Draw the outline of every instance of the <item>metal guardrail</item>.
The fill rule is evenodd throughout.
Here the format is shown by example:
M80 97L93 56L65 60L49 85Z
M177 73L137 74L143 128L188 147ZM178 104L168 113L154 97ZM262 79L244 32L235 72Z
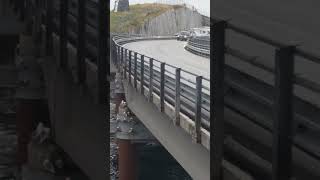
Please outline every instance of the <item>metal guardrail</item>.
M164 112L164 104L167 103L174 107L175 115L175 123L179 124L180 113L184 114L194 122L196 131L195 134L197 142L201 142L200 127L209 131L210 125L210 80L179 68L162 62L158 60L128 49L121 46L124 44L136 41L149 40L158 40L173 39L177 38L173 36L161 37L125 37L113 36L113 42L112 53L115 61L114 63L120 68L124 70L124 78L128 79L132 86L137 87L137 83L139 81L141 93L146 89L149 91L148 99L152 99L153 94L154 94L160 97L160 111Z
M305 127L305 131L310 131L307 129L319 129L319 124L314 120L312 113L319 114L319 108L299 98L293 93L294 85L298 85L316 93L320 92L318 83L295 74L294 65L295 60L294 57L299 56L308 61L320 64L320 59L319 57L303 51L297 48L259 35L231 24L225 21L215 20L213 28L213 46L210 52L214 51L213 56L214 70L213 68L214 85L216 93L213 111L215 120L211 130L221 135L213 135L213 145L217 151L213 151L215 157L220 157L224 147L223 137L225 133L223 130L225 121L223 114L224 109L218 108L224 105L229 108L256 123L261 123L264 115L259 112L250 113L254 107L248 112L244 111L241 104L235 107L233 103L223 95L223 89L229 87L233 90L245 95L250 100L255 102L256 106L264 107L264 109L272 109L274 116L264 118L269 120L268 125L259 124L273 135L272 151L272 180L284 180L289 179L292 175L293 162L292 157L293 149L306 153L309 155L313 162L319 161L320 157L315 147L311 149L310 140L302 145L302 141L297 141L299 126ZM237 72L233 68L225 63L225 54L231 55L264 71L274 74L275 82L274 86L267 85L247 75L243 77L257 81L256 84L270 91L261 93L263 90L249 89L253 87L243 87L235 81L240 72L234 73L234 77L229 72L225 78L221 69L231 70ZM225 44L225 30L230 30L237 33L258 41L275 47L275 67L272 68L256 60L260 57L253 57ZM221 159L215 159L212 165L215 179L221 177L219 170L221 167ZM298 107L304 107L300 110ZM218 82L226 82L226 84ZM223 97L218 101L219 97Z
M210 36L199 36L201 37L196 36L195 37L191 37L188 41L186 47L185 45L185 49L195 54L209 58L210 56Z

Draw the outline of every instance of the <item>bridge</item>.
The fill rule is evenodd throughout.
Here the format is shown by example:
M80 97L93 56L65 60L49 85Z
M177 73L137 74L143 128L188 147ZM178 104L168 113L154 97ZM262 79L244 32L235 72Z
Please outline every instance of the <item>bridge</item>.
M279 38L271 39L259 30L255 31L228 20L226 15L218 11L213 20L212 45L202 39L195 39L186 43L175 41L175 36L157 37L146 37L141 35L117 34L107 34L109 23L105 10L109 9L106 1L77 0L61 1L11 1L11 6L23 21L14 20L19 25L24 24L25 31L12 31L20 40L15 56L23 60L28 59L36 60L41 67L44 77L44 82L36 87L45 85L45 96L49 109L50 120L55 143L59 145L85 173L91 179L109 179L109 163L105 161L105 156L109 153L108 136L110 129L109 119L105 117L109 110L109 87L116 73L126 99L121 99L116 106L121 110L123 100L136 118L133 122L127 117L119 123L118 133L124 140L148 142L150 137L140 134L140 131L150 132L168 151L195 180L218 179L261 179L288 180L292 177L299 179L319 179L320 160L319 143L316 139L319 135L319 98L320 86L316 70L320 62L319 56L313 51L293 46L284 39ZM31 88L28 83L21 87L24 91L22 99L35 99L27 93L39 79L30 78ZM34 71L33 68L19 71ZM242 42L248 42L248 46L243 46ZM133 165L129 160L126 164ZM210 163L210 153L213 160Z

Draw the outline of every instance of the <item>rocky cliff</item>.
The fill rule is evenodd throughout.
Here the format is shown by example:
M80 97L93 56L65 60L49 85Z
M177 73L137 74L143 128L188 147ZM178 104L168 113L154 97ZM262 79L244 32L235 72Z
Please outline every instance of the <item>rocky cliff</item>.
M185 30L196 27L200 27L206 25L207 25L205 17L200 14L197 12L189 9L185 7L175 9L171 9L158 16L153 18L154 19L148 19L143 25L138 27L131 31L129 32L138 34L155 35L172 35L182 30Z

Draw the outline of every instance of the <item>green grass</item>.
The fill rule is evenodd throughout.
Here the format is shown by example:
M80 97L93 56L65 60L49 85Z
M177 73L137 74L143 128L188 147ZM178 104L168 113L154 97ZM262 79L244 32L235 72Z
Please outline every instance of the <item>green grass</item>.
M111 12L110 21L111 22L110 26L111 32L120 33L125 33L130 31L137 27L138 27L142 25L148 20L158 16L167 11L172 9L176 9L182 7L180 6L176 6L151 3L153 4L139 4L130 6L130 10L126 12Z

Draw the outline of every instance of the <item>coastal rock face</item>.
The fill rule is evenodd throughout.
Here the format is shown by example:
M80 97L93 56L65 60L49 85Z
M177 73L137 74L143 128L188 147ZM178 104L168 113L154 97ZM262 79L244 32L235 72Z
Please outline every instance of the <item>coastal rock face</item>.
M197 12L187 8L183 7L181 8L173 9L166 12L162 14L155 18L151 19L146 22L141 26L133 30L131 33L139 34L152 35L172 35L180 31L185 30L196 27L200 27L206 25L203 15L202 15Z
M118 3L117 8L117 12L119 12L128 11L129 9L129 0L119 0Z

